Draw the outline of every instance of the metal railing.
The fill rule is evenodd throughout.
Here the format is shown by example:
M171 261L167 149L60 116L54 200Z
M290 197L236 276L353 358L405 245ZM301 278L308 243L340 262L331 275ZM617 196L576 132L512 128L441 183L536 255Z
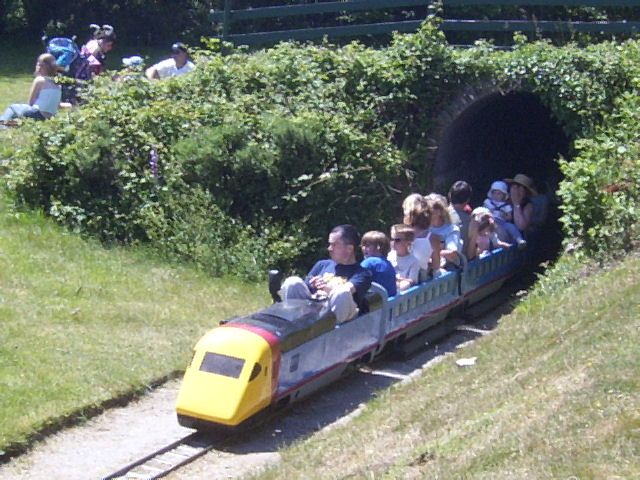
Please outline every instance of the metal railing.
M211 21L222 25L222 34L217 38L237 44L251 45L260 44L271 44L285 40L310 40L322 38L326 36L330 38L387 34L395 31L403 33L417 30L424 19L310 28L303 28L247 33L234 33L232 28L240 22L332 13L341 14L353 12L364 12L405 7L428 7L433 4L433 0L352 0L263 7L234 10L232 0L225 0L224 10L210 12ZM510 19L498 20L446 18L447 7L505 6L510 7L636 7L640 15L640 0L443 0L442 5L445 12L445 17L440 26L444 32L455 32L494 33L504 32L543 33L573 33L634 34L640 32L640 21L585 21L515 20Z

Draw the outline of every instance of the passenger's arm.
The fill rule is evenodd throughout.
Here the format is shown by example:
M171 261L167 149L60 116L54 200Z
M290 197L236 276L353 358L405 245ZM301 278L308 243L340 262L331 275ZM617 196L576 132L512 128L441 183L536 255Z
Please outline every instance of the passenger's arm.
M521 232L526 231L530 226L533 213L533 207L532 203L528 203L523 209L519 203L514 205L513 212L513 217L514 223Z
M459 259L459 255L458 255L461 245L459 228L455 227L454 230L449 233L445 239L445 248L441 250L441 256L445 258L447 261L458 264Z
M441 245L440 236L433 234L431 234L430 239L431 244L432 248L432 252L430 266L433 272L437 272L441 266Z
M145 75L149 80L160 79L159 74L155 64L154 65L150 67L145 71Z
M356 287L350 282L348 282L344 285L349 288L350 293L353 294L356 292Z
M416 282L412 281L411 279L405 278L398 278L396 282L397 288L399 291L403 291L408 289L412 287Z
M465 242L466 248L466 256L468 260L474 259L477 255L477 245L478 223L473 217L470 221L469 225L467 238Z

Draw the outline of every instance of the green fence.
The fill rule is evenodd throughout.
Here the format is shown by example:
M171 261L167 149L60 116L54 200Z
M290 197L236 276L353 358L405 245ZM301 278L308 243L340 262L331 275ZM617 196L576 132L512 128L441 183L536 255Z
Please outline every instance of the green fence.
M225 0L224 10L216 11L212 10L210 14L211 21L222 26L222 34L218 38L237 44L251 45L276 43L285 40L310 40L322 38L326 36L330 38L387 34L393 32L412 32L418 28L423 19L417 19L376 23L368 23L312 28L303 28L245 33L235 32L235 27L241 22L280 19L305 15L339 14L411 7L431 7L433 2L429 0L366 0L334 1L242 9L237 10L233 9L233 0ZM499 20L447 18L446 12L449 7L593 7L601 8L618 7L635 7L636 15L640 15L640 0L443 0L441 4L445 13L441 28L444 32L467 32L480 36L508 32L520 32L532 34L572 33L633 34L640 32L640 21L585 21L515 20L511 19Z

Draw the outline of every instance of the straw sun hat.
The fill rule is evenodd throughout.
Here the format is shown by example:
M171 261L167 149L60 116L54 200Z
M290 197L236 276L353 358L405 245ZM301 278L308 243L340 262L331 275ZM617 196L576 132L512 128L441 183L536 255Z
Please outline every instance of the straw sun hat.
M533 179L524 174L519 174L515 175L513 179L505 179L505 183L506 182L510 184L515 183L520 185L526 188L531 195L536 195L537 193L534 187L534 183Z

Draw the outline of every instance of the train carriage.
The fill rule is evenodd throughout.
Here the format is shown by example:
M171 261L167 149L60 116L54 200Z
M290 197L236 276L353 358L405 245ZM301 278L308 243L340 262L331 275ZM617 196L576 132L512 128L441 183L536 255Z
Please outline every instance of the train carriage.
M445 273L439 277L417 285L393 297L388 297L384 289L374 284L368 295L369 311L339 325L335 317L322 302L307 300L292 300L276 303L258 312L228 321L207 333L196 345L192 361L186 370L177 401L178 421L184 426L196 428L236 428L245 425L272 407L278 407L301 398L336 380L351 364L371 361L387 347L411 340L443 322L454 308L471 305L496 292L506 280L521 269L525 260L525 251L512 248L498 249L465 264L463 268Z

